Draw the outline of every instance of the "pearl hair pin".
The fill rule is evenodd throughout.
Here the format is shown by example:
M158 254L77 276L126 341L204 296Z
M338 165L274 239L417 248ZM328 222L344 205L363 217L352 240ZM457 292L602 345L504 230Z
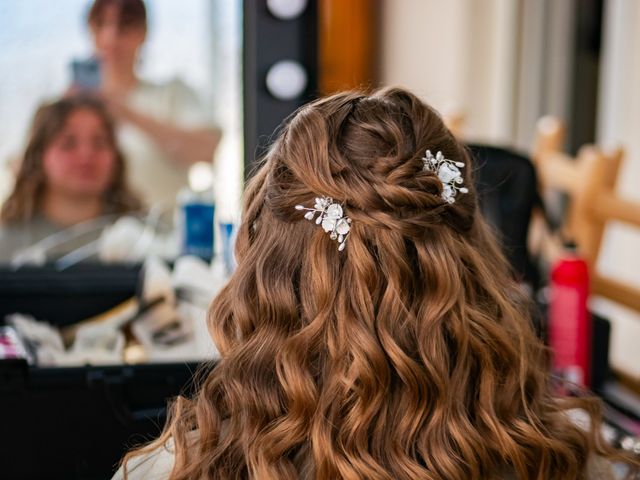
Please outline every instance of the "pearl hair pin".
M463 193L468 193L468 188L462 186L463 178L460 169L465 166L465 162L458 162L445 158L441 151L438 151L434 157L430 150L426 150L425 157L422 158L424 166L422 170L435 172L443 186L442 197L447 203L452 204L455 202L455 198L458 192Z
M315 203L313 208L308 208L302 205L295 205L296 210L306 211L304 218L310 221L315 220L316 225L321 225L325 232L329 233L332 240L336 240L339 243L338 250L343 251L346 245L346 239L351 227L351 219L345 215L342 206L338 203L334 202L332 198L323 196L315 199ZM316 219L316 214L319 214Z

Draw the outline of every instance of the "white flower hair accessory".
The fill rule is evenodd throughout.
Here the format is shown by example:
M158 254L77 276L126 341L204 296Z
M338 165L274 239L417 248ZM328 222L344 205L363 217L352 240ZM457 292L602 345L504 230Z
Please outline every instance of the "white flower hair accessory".
M332 240L337 240L339 244L338 248L339 252L345 249L347 236L351 228L351 219L345 215L342 206L338 203L334 202L332 198L323 196L315 199L315 203L313 208L308 208L302 205L295 205L295 210L306 210L304 218L311 221L314 220L315 215L319 214L315 221L316 225L321 225L325 232L329 233Z
M434 157L430 150L426 150L425 157L422 158L424 166L422 170L435 172L443 186L442 195L443 200L451 204L455 203L455 198L458 192L463 193L468 193L468 188L462 186L463 180L462 174L459 170L466 165L462 162L458 162L445 158L441 151L438 151Z

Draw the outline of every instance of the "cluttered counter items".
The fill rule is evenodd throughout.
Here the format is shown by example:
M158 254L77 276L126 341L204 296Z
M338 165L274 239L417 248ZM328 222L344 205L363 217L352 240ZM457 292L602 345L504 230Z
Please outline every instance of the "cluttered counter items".
M7 316L4 321L25 352L28 362L40 367L57 367L66 366L185 362L211 360L218 357L218 352L209 335L206 324L206 311L209 303L228 279L223 268L214 263L213 267L196 257L180 257L172 268L159 258L151 258L146 261L141 271L138 291L135 296L99 315L68 326L60 327L48 323L45 318L37 318L18 312Z

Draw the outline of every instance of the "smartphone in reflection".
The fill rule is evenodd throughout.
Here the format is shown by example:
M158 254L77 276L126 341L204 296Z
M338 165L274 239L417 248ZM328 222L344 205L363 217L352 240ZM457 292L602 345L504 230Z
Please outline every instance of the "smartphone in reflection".
M92 57L87 59L73 59L71 63L72 77L72 82L75 87L85 91L91 91L99 89L101 82L101 77L100 64L97 58Z

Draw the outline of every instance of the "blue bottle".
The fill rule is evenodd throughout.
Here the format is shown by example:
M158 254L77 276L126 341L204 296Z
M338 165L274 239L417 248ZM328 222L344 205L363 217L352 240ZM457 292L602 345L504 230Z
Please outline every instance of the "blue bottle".
M203 192L195 192L189 189L183 189L178 196L178 201L181 213L182 241L182 246L181 251L182 255L193 255L201 258L206 261L211 261L213 257L215 249L214 229L215 223L215 204L212 190L208 190Z

